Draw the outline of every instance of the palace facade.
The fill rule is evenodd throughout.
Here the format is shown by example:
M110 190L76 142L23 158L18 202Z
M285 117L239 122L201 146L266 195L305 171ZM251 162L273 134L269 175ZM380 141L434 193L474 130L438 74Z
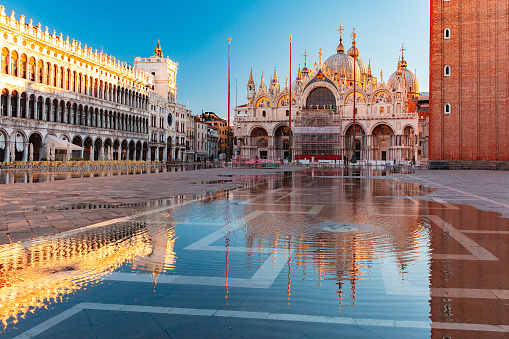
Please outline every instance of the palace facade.
M356 155L356 159L374 162L413 160L420 160L420 149L418 137L419 125L416 104L419 94L419 85L417 77L409 70L403 52L397 64L396 70L385 83L382 71L379 79L373 76L370 63L366 64L359 58L360 54L359 50L352 46L346 53L341 38L336 53L323 62L321 49L319 55L319 60L313 70L307 68L307 59L303 69L299 68L296 79L292 81L292 131L289 130L289 85L287 77L284 87L280 86L276 68L267 88L263 74L257 89L251 72L247 87L248 91L248 103L235 108L234 129L237 155L252 158L286 158L291 155L294 159L321 160L339 160ZM353 117L354 99L356 108L355 134Z
M170 157L183 159L183 131L180 126L186 111L185 107L176 103L176 64L167 58L162 58L162 50L152 64L164 64L167 68L166 78L153 72L145 66L147 62L141 58L136 58L133 66L91 48L78 41L69 38L29 21L21 14L17 20L14 11L7 17L4 7L0 5L0 40L1 58L0 81L1 96L0 105L0 161L20 161L80 158L95 160L165 160ZM163 94L161 88L168 89ZM157 135L152 140L149 135Z

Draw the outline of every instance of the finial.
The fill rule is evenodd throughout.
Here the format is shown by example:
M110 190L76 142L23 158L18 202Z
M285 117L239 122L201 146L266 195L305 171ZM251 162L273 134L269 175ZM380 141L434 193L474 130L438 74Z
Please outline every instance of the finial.
M305 48L305 55L304 53L305 61L305 66L303 67L307 68L307 59L308 53L307 55L307 51Z
M355 43L357 35L356 31L355 33L355 28L353 28L353 31L351 35L353 40L353 43Z
M231 43L231 37L228 37L229 46Z
M401 54L401 58L403 62L404 59L404 53L406 50L405 45L403 42L402 47L400 50Z
M341 20L340 25L337 30L338 31L340 35L340 39L342 40L342 36L345 30L345 29L342 24L343 24L343 20L342 22Z

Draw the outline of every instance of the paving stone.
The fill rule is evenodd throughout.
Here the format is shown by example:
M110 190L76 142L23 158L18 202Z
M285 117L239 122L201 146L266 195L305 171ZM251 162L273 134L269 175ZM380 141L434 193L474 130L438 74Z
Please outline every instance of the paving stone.
M16 243L16 242L33 238L35 235L30 229L30 232L24 231L26 232L9 232L9 236L11 240L12 243Z

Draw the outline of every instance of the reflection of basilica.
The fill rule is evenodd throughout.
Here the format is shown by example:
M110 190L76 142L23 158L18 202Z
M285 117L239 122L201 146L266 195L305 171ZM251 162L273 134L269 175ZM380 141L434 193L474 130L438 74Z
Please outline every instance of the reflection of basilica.
M275 68L268 90L263 75L257 91L251 70L248 86L248 103L236 108L235 124L236 154L246 157L277 158L287 158L292 152L295 159L337 160L352 156L354 147L358 159L373 161L408 160L419 160L418 119L415 104L419 96L419 85L415 74L408 70L403 47L396 72L391 75L386 84L381 71L380 80L372 75L371 64L366 65L360 58L360 51L352 46L346 53L341 39L336 53L323 62L321 50L314 70L307 69L307 59L303 68L298 70L297 78L292 84L292 120L293 144L291 148L288 127L289 113L289 79L281 90ZM354 143L353 136L353 119L354 99L356 108L356 134ZM354 81L357 88L354 93ZM280 131L286 128L286 134Z
M291 248L294 252L292 256L292 280L298 280L297 276L302 275L302 280L316 280L318 285L328 280L336 281L340 305L346 305L348 300L354 304L357 297L359 281L367 279L371 280L375 275L372 268L380 260L395 263L398 276L405 280L410 268L419 261L426 260L427 252L423 250L430 236L428 226L420 215L427 214L426 204L418 204L406 199L380 199L379 196L418 196L422 194L421 188L417 185L400 181L388 185L386 180L352 178L341 180L317 179L321 176L338 176L338 171L310 170L295 174L286 175L281 185L266 187L268 194L253 205L256 209L265 211L264 215L247 223L246 228L246 248ZM325 225L334 224L365 225L357 230L346 232L335 232L317 228L317 218L304 215L315 204L324 204L319 220ZM305 187L307 194L293 194L282 200L287 191L278 193L278 189L292 189ZM394 218L395 211L404 211L405 217ZM326 189L329 195L311 194ZM317 175L314 185L310 185L311 179ZM250 199L243 191L241 199ZM288 214L283 214L283 207L277 205L283 205ZM260 193L253 193L254 198Z

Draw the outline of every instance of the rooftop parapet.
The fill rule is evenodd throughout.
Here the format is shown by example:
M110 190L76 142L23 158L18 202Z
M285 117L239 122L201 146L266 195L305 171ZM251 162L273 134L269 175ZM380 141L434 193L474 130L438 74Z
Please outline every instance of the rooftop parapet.
M57 35L55 29L50 33L47 25L43 31L40 23L36 26L33 25L33 21L31 18L27 24L24 15L19 15L20 19L16 20L14 11L11 11L11 15L7 16L5 12L5 7L0 5L0 24L8 27L26 36L38 39L46 44L59 49L88 60L101 66L108 68L121 74L126 77L145 84L152 84L152 75L141 70L133 68L134 67L126 62L119 61L114 57L98 51L86 45L75 39L70 40L68 35L64 38L62 33Z

